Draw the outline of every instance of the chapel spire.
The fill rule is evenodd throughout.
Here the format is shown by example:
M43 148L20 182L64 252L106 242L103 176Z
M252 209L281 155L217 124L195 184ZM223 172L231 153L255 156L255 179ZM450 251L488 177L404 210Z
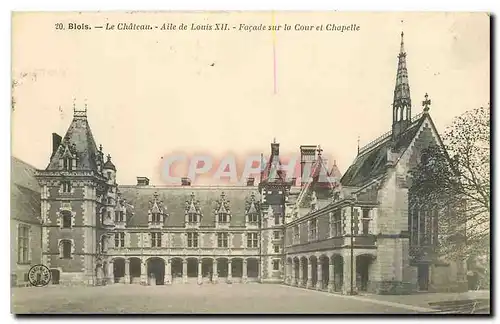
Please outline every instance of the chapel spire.
M410 91L406 61L406 52L404 46L404 31L401 35L400 51L398 57L398 64L395 88L394 90L393 105L393 127L392 125L393 138L399 136L409 125L411 117L411 104Z

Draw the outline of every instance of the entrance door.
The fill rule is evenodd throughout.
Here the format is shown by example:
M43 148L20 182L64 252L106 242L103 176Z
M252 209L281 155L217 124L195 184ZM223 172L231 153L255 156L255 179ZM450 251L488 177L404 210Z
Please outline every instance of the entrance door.
M428 291L429 275L429 265L425 264L422 264L418 266L418 289L421 291Z

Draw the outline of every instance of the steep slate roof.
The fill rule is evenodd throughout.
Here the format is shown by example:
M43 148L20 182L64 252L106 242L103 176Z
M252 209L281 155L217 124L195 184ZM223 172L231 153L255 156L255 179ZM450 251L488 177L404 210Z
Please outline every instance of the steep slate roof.
M34 222L38 223L40 222L38 218L41 214L40 195L40 188L34 176L35 168L32 166L12 156L11 161L11 218L26 222L32 223Z
M211 227L215 226L215 211L217 207L217 201L221 199L222 192L224 192L226 198L229 202L229 208L231 217L230 226L244 226L245 222L245 210L247 198L249 202L251 195L254 191L256 201L260 201L257 187L217 187L213 186L201 187L182 186L174 187L161 187L149 186L145 187L135 186L119 186L122 198L125 198L127 203L133 205L133 210L134 214L128 223L128 226L148 226L148 216L149 202L153 200L154 192L158 192L158 200L163 202L163 206L166 207L166 211L169 215L165 225L168 227L184 227L186 204L191 198L191 194L194 193L194 199L199 201L199 206L203 215L201 221L200 227Z
M88 122L87 117L75 114L75 115L58 149L51 159L47 168L47 170L54 170L59 169L59 162L65 151L65 142L72 146L74 145L74 149L76 152L78 160L78 169L88 170L92 170L96 171L97 169L96 161L99 154L100 154L97 147Z
M394 151L402 153L408 146L416 135L418 130L425 119L425 114L414 120L412 124L401 134L393 144L390 132L387 137L382 140L372 148L358 155L353 163L348 169L340 181L343 186L352 186L354 187L361 186L372 179L385 173L386 172L387 154L388 149L392 144Z

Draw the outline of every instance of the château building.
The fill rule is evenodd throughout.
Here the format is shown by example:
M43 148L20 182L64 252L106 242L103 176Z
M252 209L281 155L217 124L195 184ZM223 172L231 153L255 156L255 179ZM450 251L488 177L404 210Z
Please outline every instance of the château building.
M178 186L155 186L145 176L137 177L137 184L120 186L115 180L119 169L95 142L87 117L87 108L75 109L73 119L64 137L53 134L52 152L45 170L38 170L13 157L13 168L11 229L13 234L12 284L25 284L30 265L42 263L51 269L53 284L138 284L149 285L270 282L341 293L364 291L379 293L407 293L419 290L443 291L460 290L466 285L463 263L444 260L437 255L439 212L425 205L410 206L411 182L409 171L421 162L422 150L429 146L442 144L430 115L430 100L425 96L423 113L413 116L405 53L402 37L394 95L391 130L359 150L355 160L342 177L336 166L329 171L320 148L315 145L300 146L301 170L311 170L310 178L290 179L280 168L279 143L271 142L271 153L257 185L251 177L244 186L195 186L185 177ZM321 172L341 181L319 181Z

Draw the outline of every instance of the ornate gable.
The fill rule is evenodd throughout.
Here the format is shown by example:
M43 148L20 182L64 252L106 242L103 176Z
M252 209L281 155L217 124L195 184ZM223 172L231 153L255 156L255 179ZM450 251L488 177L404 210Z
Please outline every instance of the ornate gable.
M256 200L254 191L252 192L250 197L247 197L245 204L245 219L246 223L254 223L258 222L259 217L260 213L260 205L259 201Z
M222 192L219 200L216 201L216 207L214 211L216 218L216 224L219 223L229 223L231 219L231 213L229 203L224 192Z
M195 195L193 191L190 196L190 199L186 201L185 208L185 223L198 224L201 222L201 218L203 215L201 211L199 201L195 199Z
M164 207L163 201L159 200L158 198L158 194L156 191L153 195L153 200L149 200L149 207L148 212L149 224L150 226L157 225L163 225L165 221L168 214L166 214L166 207Z

